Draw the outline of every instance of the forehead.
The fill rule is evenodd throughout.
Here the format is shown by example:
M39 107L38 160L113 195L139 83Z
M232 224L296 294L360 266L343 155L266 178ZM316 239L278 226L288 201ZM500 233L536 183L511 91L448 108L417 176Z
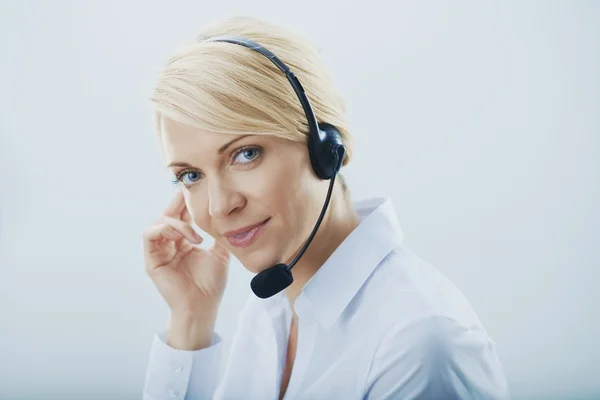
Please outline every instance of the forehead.
M210 132L176 122L167 118L163 118L161 124L161 140L162 144L172 147L177 147L189 145L200 144L205 146L218 145L234 137L236 135L224 135Z
M181 124L167 118L163 118L161 122L161 134L160 139L163 152L166 158L167 162L176 161L183 161L192 157L201 154L205 156L213 153L217 155L218 149L228 142L243 135L232 134L228 135L215 133Z

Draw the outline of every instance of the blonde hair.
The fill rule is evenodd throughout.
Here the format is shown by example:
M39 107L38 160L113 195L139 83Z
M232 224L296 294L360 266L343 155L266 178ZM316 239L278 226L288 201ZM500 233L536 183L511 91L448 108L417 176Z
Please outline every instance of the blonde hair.
M173 56L159 74L151 99L155 109L154 119L157 131L160 135L162 118L167 118L180 123L215 133L232 134L267 134L294 141L307 142L308 125L301 105L292 87L283 73L267 57L236 44L204 41L210 37L224 35L244 37L257 42L268 49L289 66L300 81L312 106L318 122L326 122L335 126L339 130L347 150L344 166L352 159L353 140L348 128L345 116L346 108L344 100L336 90L316 48L300 35L259 19L251 17L234 16L208 27L200 33L195 41L184 46ZM341 184L345 187L344 179L340 176Z

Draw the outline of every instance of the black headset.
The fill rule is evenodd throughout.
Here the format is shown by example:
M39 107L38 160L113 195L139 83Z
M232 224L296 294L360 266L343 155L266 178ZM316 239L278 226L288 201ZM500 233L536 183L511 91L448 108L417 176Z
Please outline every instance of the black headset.
M260 298L268 298L278 293L290 285L293 281L291 270L305 252L315 235L323 219L329 203L336 176L342 166L346 153L346 149L342 141L342 137L337 128L330 124L317 122L314 112L300 82L290 68L271 52L259 44L246 38L227 36L217 36L203 40L213 42L227 42L243 46L256 51L268 58L285 74L300 101L307 119L309 128L308 141L308 151L312 167L316 175L323 180L331 180L327 196L319 217L311 234L298 254L289 265L281 263L262 271L251 280L251 290Z

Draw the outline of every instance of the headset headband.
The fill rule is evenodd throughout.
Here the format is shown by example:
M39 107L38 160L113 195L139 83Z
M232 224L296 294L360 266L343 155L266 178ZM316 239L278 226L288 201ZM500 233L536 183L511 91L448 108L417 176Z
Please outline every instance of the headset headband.
M310 133L318 136L322 136L313 110L311 105L300 82L287 65L271 52L259 44L246 38L227 36L217 36L206 39L207 42L227 42L244 46L260 53L273 62L286 76L293 88L302 106L308 122Z

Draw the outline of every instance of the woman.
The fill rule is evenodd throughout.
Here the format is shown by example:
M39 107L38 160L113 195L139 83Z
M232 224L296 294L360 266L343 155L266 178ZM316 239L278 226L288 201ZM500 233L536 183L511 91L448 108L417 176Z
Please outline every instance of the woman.
M266 22L246 17L234 17L208 28L196 40L173 57L159 77L153 96L157 129L165 160L181 188L153 227L144 232L145 269L171 310L168 329L155 335L145 382L144 398L229 399L504 399L509 397L506 380L493 343L462 293L441 273L405 248L390 199L375 198L352 203L345 183L337 171L352 159L353 143L346 121L344 101L335 89L315 49L301 37ZM226 283L230 254L235 255L248 270L258 274L252 281L253 292L239 316L239 322L223 377L219 375L223 340L213 329ZM203 241L191 227L192 222L216 239L212 249L194 247ZM303 90L311 101L305 104Z

